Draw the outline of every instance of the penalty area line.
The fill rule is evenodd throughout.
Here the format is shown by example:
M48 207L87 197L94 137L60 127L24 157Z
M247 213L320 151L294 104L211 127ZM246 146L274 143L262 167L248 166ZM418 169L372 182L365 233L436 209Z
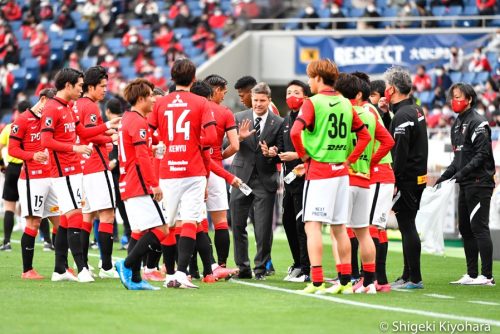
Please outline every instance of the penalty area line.
M482 324L488 324L493 326L500 327L500 321L495 320L458 315L413 309L380 305L360 302L338 297L322 295L306 294L299 290L291 290L258 283L245 282L240 280L230 279L230 282L237 284L263 289L297 295L305 297L318 299L345 305L356 306L371 309L404 313L412 315L418 315L435 318L442 319L462 321L467 321Z

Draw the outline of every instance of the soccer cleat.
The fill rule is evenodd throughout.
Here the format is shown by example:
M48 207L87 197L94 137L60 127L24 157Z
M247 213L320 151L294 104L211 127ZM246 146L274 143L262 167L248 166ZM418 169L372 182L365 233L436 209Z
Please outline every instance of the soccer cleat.
M113 279L120 278L116 270L112 268L108 270L105 270L101 268L99 271L98 277L102 279Z
M449 282L449 284L462 285L467 285L472 283L474 279L475 278L470 277L468 274L464 274L461 278L455 281Z
M78 273L78 282L83 283L88 283L93 282L95 281L91 273L88 269L84 267L80 273Z
M423 282L421 281L417 283L416 283L409 281L405 283L405 284L398 288L399 289L410 289L408 290L415 289L423 289L424 287Z
M348 282L346 285L342 285L340 284L334 285L326 290L325 292L331 294L351 294L353 293L352 282Z
M175 279L174 275L166 275L165 282L163 285L165 288L180 288L181 285Z
M353 291L357 294L365 293L366 294L376 294L377 292L376 287L374 283L367 285L366 287L362 285Z
M375 283L375 284L377 292L390 292L391 290L391 285L389 284L384 284L380 285L376 280Z
M11 252L12 250L12 248L10 242L8 242L6 243L1 246L0 247L0 251Z
M51 244L53 243L44 242L43 247L43 251L46 252L54 251L55 249L53 245Z
M58 272L53 272L52 276L51 277L51 281L55 282L62 281L78 281L77 277L74 275L68 270L66 270L66 272L62 274L56 273Z
M210 274L203 277L202 282L207 283L214 283L218 281L218 278L213 275L214 274Z
M212 271L214 276L218 279L228 279L232 277L238 271L235 269L226 268L216 264L215 264L213 265L212 266Z
M119 276L121 282L126 289L129 289L129 284L131 283L132 271L130 268L126 268L124 264L124 260L120 260L115 263L115 268Z
M493 277L490 279L486 278L484 275L479 275L478 277L472 280L472 282L465 284L468 285L481 285L490 286L494 286L496 285L495 281Z
M40 280L45 278L39 274L33 269L30 270L26 272L22 273L21 277L22 279L35 280Z
M400 277L395 281L391 283L390 284L390 285L392 289L396 289L400 288L407 283L407 281Z
M301 274L301 275L297 277L291 278L287 281L291 282L310 282L310 277L309 275Z
M145 268L142 275L144 280L148 281L163 282L165 279L165 277L159 270L155 269L151 269Z
M362 277L358 279L353 283L353 291L357 291L359 288L363 286L364 278Z
M198 286L194 285L188 278L188 277L185 273L180 271L176 271L174 275L173 275L175 280L180 284L179 288L184 288L189 289L198 288Z
M290 266L288 269L288 273L286 277L282 280L287 281L291 281L291 279L296 278L302 275L302 270L301 268L297 268L293 266Z
M69 273L75 277L76 277L76 274L73 268L66 268L66 269Z
M156 287L153 286L146 281L142 280L140 280L142 281L137 283L135 282L130 282L129 286L129 290L152 290L157 291L155 290L160 290L160 288Z
M326 291L326 287L325 283L323 283L319 286L315 286L311 281L302 291L303 293L312 294L324 294Z

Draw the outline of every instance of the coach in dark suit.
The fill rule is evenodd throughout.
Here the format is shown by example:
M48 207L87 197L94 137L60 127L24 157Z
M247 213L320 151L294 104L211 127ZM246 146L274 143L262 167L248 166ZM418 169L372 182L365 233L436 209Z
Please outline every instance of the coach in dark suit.
M246 229L249 211L252 205L254 206L254 227L257 250L254 260L255 265L254 270L255 278L259 280L265 279L266 263L270 258L272 242L272 223L274 203L279 180L279 174L275 165L281 161L276 154L281 151L283 146L282 128L283 124L283 119L269 111L271 91L268 85L264 83L258 83L252 90L252 108L235 114L236 121L239 126L240 150L236 153L231 166L232 172L250 187L253 191L249 196L245 196L238 188L232 188L230 204L230 209L234 239L235 261L240 270L239 278L252 278L248 253L248 241Z

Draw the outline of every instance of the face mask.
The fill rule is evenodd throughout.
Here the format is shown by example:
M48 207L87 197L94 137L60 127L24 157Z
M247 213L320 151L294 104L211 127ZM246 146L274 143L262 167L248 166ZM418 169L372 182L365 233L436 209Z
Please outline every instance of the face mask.
M468 101L464 99L465 100L460 100L452 99L451 104L452 110L456 113L460 113L462 112L466 109L468 105Z
M391 101L392 94L389 91L390 88L387 88L384 92L384 96L386 100L387 103L390 103Z
M158 79L162 77L162 72L154 72L154 77Z
M331 7L331 13L334 14L338 14L339 12L339 8L337 7Z
M108 63L113 61L113 57L112 55L108 55L105 57L105 61Z
M443 74L443 70L439 70L441 69L437 70L436 71L436 75L438 76L442 76Z
M291 96L285 100L288 106L291 110L298 110L302 106L304 99L305 98L300 98L293 96Z
M41 81L42 84L46 84L48 80L46 79L48 78L42 77L40 81Z

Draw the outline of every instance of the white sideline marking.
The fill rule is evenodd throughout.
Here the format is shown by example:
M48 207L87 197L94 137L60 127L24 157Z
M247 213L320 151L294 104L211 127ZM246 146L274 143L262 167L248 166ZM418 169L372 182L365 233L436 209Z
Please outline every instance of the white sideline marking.
M418 315L436 318L464 321L468 321L483 324L489 324L493 326L500 327L500 321L489 319L470 317L459 315L440 313L415 309L411 309L371 304L351 300L337 297L311 294L306 294L299 290L292 290L256 283L245 282L233 279L230 279L230 282L243 285L264 289L292 294L312 298L324 300L336 303L349 305L373 309L403 313L414 315Z
M455 297L445 295L435 294L424 294L425 296L441 299L454 299Z
M469 301L469 303L479 304L483 305L494 306L499 306L500 304L493 302L477 301Z

